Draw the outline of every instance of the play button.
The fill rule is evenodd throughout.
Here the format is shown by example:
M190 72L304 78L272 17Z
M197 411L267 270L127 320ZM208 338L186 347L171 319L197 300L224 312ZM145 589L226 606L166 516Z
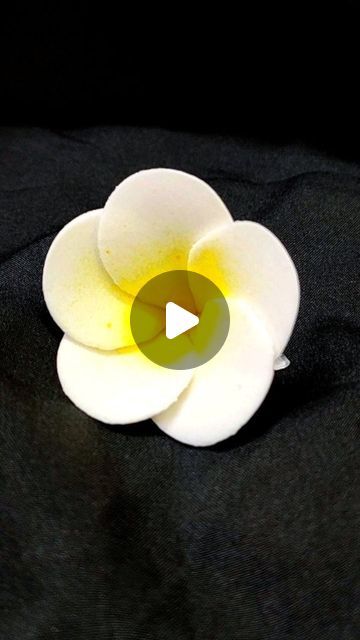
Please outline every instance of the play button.
M166 304L166 337L169 339L173 339L191 329L199 324L199 317L183 308L175 303L170 302Z
M132 334L135 342L144 355L155 364L172 369L187 369L201 366L215 356L224 343L228 333L230 321L229 309L225 299L219 288L207 278L195 272L184 270L175 270L160 274L149 280L139 291L132 305L130 320ZM155 335L151 328L158 327L159 316L162 317L163 330ZM153 322L156 315L157 322ZM152 334L153 338L146 338Z

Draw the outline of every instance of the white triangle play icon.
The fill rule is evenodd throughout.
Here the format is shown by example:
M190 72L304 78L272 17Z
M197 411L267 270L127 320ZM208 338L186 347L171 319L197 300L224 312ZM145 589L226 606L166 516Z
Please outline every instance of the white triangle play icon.
M197 325L199 322L199 318L195 315L173 302L166 303L166 336L168 339L172 339Z

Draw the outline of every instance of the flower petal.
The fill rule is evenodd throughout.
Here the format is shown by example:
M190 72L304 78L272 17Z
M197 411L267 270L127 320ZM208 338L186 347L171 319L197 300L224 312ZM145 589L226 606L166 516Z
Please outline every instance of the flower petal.
M230 315L230 330L226 342L214 358L194 371L194 376L190 384L180 397L178 401L163 412L153 418L154 422L169 435L184 443L196 446L205 446L212 445L235 434L251 417L262 402L270 386L273 376L273 351L271 339L258 318L245 303L229 299Z
M80 345L65 335L59 346L57 361L58 374L64 392L77 407L94 418L109 424L126 424L143 420L166 408L175 401L190 381L193 374L191 370L172 370L154 364L142 354L136 346L113 352L96 350Z
M178 269L186 269L189 250L194 243L206 233L219 226L232 222L231 216L224 203L211 187L203 181L187 173L168 169L152 169L139 172L127 178L114 191L106 203L99 227L99 248L101 257L108 272L121 289L135 295L148 280L162 272Z
M43 275L43 291L47 306L56 323L75 340L92 347L111 350L124 346L134 344L130 326L130 316L132 297L120 291L108 275L99 257L97 245L97 232L102 209L80 215L65 226L55 238L46 257ZM144 305L144 311L146 332L144 339L148 339L159 333L163 326L163 316L159 311Z
M300 293L298 277L295 267L286 249L275 235L262 225L249 221L237 221L232 225L215 230L197 242L190 251L188 268L208 277L217 285L225 296L236 296L250 303L266 323L274 341L275 356L282 353L290 337L298 313Z

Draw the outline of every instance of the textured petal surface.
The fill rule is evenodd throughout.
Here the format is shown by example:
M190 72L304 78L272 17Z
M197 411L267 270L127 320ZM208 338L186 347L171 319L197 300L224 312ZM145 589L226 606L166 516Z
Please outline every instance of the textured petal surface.
M232 222L231 216L225 205L212 188L203 181L187 173L168 169L152 169L139 172L124 180L114 191L106 203L99 227L99 249L104 265L116 284L129 293L136 295L141 287L151 278L164 271L186 268L189 250L194 243L205 234L215 228Z
M271 338L257 318L245 303L232 300L229 303L231 320L229 334L226 342L214 358L194 371L194 376L190 384L177 401L165 411L153 418L154 422L166 433L179 441L196 446L206 446L214 444L232 435L250 419L264 399L273 378L273 351Z
M291 335L298 311L300 295L298 276L294 265L286 249L274 234L262 225L249 221L238 221L229 226L213 231L194 245L189 255L189 269L196 271L210 278L220 289L225 296L235 296L245 300L253 306L267 324L273 338L275 355L281 354Z
M53 241L46 258L43 275L43 288L45 300L51 315L62 330L76 340L89 346L109 350L128 345L134 344L130 327L130 312L133 298L120 291L109 276L100 259L97 246L97 235L101 209L80 215L64 227ZM148 339L159 333L163 325L163 318L159 311L143 306L146 331L143 339Z
M143 420L166 408L175 401L190 381L193 374L191 370L171 370L154 364L142 354L136 346L113 352L96 350L80 345L65 335L59 346L57 362L58 374L64 392L78 408L94 418L109 424L126 424Z

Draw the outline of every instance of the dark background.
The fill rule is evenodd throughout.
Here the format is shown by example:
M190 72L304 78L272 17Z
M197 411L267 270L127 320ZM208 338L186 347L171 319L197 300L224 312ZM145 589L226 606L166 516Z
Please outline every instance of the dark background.
M219 640L355 640L359 633L359 302L360 212L359 115L359 22L355 3L296 3L268 7L256 2L250 8L241 4L233 14L224 7L206 8L197 16L194 6L136 7L132 16L126 8L77 12L46 8L36 16L33 7L14 11L0 21L0 607L0 640L69 638ZM110 428L79 412L63 395L56 376L55 359L61 333L48 316L41 293L41 270L50 242L65 223L83 211L100 207L117 183L135 170L164 165L189 171L208 181L223 198L236 219L258 220L278 234L298 267L303 297L296 329L286 351L292 366L277 374L266 401L247 426L227 442L205 449L192 449L165 437L150 421L129 427Z
M357 156L359 137L358 117L360 104L358 85L359 45L359 14L356 1L345 0L341 2L308 2L276 3L270 7L264 2L240 3L235 11L210 6L197 14L194 6L163 7L119 8L119 12L87 8L81 11L75 7L68 13L49 6L34 16L33 6L14 11L0 21L0 75L2 123L68 127L108 124L163 127L172 129L230 133L275 142L296 140Z

